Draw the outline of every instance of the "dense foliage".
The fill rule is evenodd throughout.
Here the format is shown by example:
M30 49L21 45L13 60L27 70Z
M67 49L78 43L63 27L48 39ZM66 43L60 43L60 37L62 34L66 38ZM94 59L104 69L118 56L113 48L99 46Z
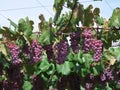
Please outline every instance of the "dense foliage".
M40 23L38 24L39 28L39 32L33 32L33 26L34 22L27 17L24 20L23 18L19 20L18 24L14 23L12 20L8 19L10 21L11 27L6 27L4 26L0 28L0 34L3 36L0 39L0 90L4 89L5 90L47 90L51 90L55 89L62 90L68 89L69 90L119 90L120 88L120 46L112 47L112 43L120 39L120 32L119 34L120 26L120 8L114 9L113 13L110 19L108 21L100 16L100 12L99 8L93 8L92 4L85 8L76 0L55 0L53 7L55 11L55 15L54 19L50 18L49 21L46 21L43 15L39 15ZM67 13L63 14L60 13L65 6L71 10ZM96 25L98 27L92 27Z

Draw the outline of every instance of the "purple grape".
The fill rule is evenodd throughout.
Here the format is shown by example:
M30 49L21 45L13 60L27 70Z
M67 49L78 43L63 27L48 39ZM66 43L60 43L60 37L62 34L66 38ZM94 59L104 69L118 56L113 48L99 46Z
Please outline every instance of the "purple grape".
M32 64L36 63L42 59L42 51L43 51L42 47L38 42L37 40L33 40L31 43L30 48L30 59L31 57L30 63Z
M78 53L80 48L80 46L78 45L80 38L80 33L78 32L72 32L70 35L70 37L71 47L74 53Z
M32 84L33 86L32 90L44 90L45 86L44 80L39 76L35 76L32 80Z
M118 80L117 83L118 86L120 86L120 80Z
M20 66L12 65L10 67L6 69L6 72L8 76L9 80L14 81L15 81L21 77L21 73Z
M3 83L3 89L6 90L11 90L12 86L10 82L8 80L4 80Z
M82 33L82 39L86 39L84 40L88 39L91 39L93 36L91 29L85 29Z
M30 48L27 44L23 46L22 51L25 57L28 58L30 53L30 49L29 51Z
M92 72L90 75L90 79L93 80L94 80L94 74Z
M68 42L67 42L63 40L55 45L56 53L56 63L61 64L63 64L68 54L68 48L69 50Z
M12 55L12 63L16 65L20 64L21 60L19 57L20 52L19 48L16 44L12 43L9 43L8 48L9 46L11 57Z
M102 74L101 77L101 81L105 81L106 79L106 78L105 74Z
M93 84L91 83L87 83L85 84L86 90L90 90L93 86Z
M6 80L4 80L3 83L3 89L6 90L22 90L22 86L19 86L18 82L13 82ZM22 81L22 83L23 83L23 82Z
M95 62L99 62L101 58L102 54L102 46L103 44L101 40L99 40L93 39L92 42L92 48L94 52L94 60Z
M91 39L87 39L83 41L83 52L86 53L90 51L91 47Z
M106 67L105 71L104 72L104 73L108 79L109 80L113 80L114 78L113 73L112 75L112 70L110 70L110 67Z
M107 66L105 69L105 70L101 76L101 81L110 80L114 80L114 77L111 70L110 71L110 67Z
M12 89L10 90L22 90L23 80L24 76L22 72L21 71L21 66L19 65L11 65L10 67L6 69L7 78L9 81L7 82L11 85L9 86L13 86L11 87Z
M91 41L93 36L92 33L91 29L87 29L82 32L83 45L83 52L86 53L90 51L91 47Z
M46 50L47 57L49 61L52 61L54 53L53 51L52 44L51 45L47 45L43 46L43 49Z

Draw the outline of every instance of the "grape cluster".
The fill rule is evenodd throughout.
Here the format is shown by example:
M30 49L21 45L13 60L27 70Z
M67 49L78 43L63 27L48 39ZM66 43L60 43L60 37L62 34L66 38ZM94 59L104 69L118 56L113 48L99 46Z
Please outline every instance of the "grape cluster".
M45 86L44 80L39 76L35 76L32 80L32 86L33 84L32 90L44 90Z
M4 90L10 90L8 89L13 90L22 90L23 82L23 77L24 77L22 72L21 74L21 69L19 65L11 65L10 67L6 69L7 76L8 76L7 80L4 80L3 82L3 86Z
M91 73L89 78L92 80L94 80L94 78L95 78L93 73Z
M13 43L9 43L8 46L9 50L10 48L10 53L12 57L12 63L16 65L20 64L21 60L19 57L20 51L19 47L15 44Z
M94 52L94 57L93 57L95 62L97 62L101 59L102 53L102 46L103 44L101 40L97 40L93 39L92 42L92 48Z
M69 46L68 47L68 42L64 40L63 40L55 45L56 53L56 63L60 64L64 63L65 60L68 54L68 50Z
M43 49L46 50L47 57L49 61L52 61L54 53L53 51L52 44L51 45L47 45L43 46Z
M42 51L43 51L42 47L38 42L36 39L32 41L30 45L30 59L31 57L30 63L33 64L41 60L42 58Z
M90 48L91 50L91 45L92 37L93 37L91 29L87 29L82 32L83 45L83 52L85 53L89 52Z
M7 80L4 80L3 82L2 89L0 90L22 90L22 86L19 86L17 82L11 82Z
M78 52L80 48L80 46L78 45L80 38L80 33L78 32L72 32L70 35L70 37L71 47L74 53L78 53Z
M118 80L117 83L118 86L120 86L120 80Z
M109 67L106 67L106 68L103 74L101 74L101 81L112 80L114 80L114 76L113 76L112 72Z
M86 90L92 90L90 89L94 86L93 85L92 83L86 83L85 86Z
M23 46L22 51L25 57L28 58L29 57L30 49L29 51L30 48L27 44Z

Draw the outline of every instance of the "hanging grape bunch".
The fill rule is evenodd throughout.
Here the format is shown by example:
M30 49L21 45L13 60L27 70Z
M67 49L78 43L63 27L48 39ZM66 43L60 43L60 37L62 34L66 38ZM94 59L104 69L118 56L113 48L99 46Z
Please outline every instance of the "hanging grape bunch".
M53 57L53 53L54 55L53 51L52 44L51 45L47 45L43 46L43 49L46 50L47 57L49 61L52 61Z
M21 90L22 88L23 82L23 78L24 76L22 72L21 71L21 66L19 65L10 65L9 68L6 68L7 78L7 80L4 80L3 83L3 88L6 90L10 89L11 90Z
M42 47L38 42L36 39L32 41L30 45L30 59L31 57L30 63L33 64L41 60L42 58L42 51L43 51Z
M80 48L79 43L78 45L80 38L80 33L78 32L72 32L70 35L70 37L71 47L74 53L78 53Z
M22 49L23 55L24 53L25 58L28 58L30 53L30 49L29 51L30 47L26 44L25 44Z
M103 44L101 40L97 40L93 39L92 42L92 48L94 52L94 61L97 62L101 59L102 55L102 46Z
M12 63L16 65L18 65L21 61L21 59L19 57L20 52L19 48L16 44L12 43L10 43L9 42L8 47L10 51L10 53L12 57Z
M32 86L33 84L32 90L44 90L45 84L43 79L39 76L34 76L32 79Z
M82 46L84 54L85 53L86 53L90 51L91 47L91 41L93 36L92 33L91 29L85 29L82 33L83 46Z
M56 55L56 63L60 64L64 63L66 58L68 54L68 50L69 46L68 47L68 42L64 40L62 40L62 41L58 43L55 45Z
M107 66L105 69L105 70L101 75L101 81L112 80L114 80L114 78L112 70L109 69L111 68Z

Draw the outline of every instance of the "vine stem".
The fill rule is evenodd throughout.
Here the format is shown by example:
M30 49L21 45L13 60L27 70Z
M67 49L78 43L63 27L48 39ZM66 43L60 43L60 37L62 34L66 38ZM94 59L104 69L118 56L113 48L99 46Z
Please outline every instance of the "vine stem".
M99 30L97 29L105 30L109 30L107 31L112 30L120 30L120 27L116 28L109 28L97 27L89 27L83 26L78 28L84 29L88 28L89 29L96 29Z
M55 70L50 76L49 80L48 78L48 83L49 83L54 75L54 73L57 71Z
M64 29L65 30L70 23L71 20L73 16L73 13L77 3L77 0L75 0L75 2L73 6L71 15Z
M108 30L120 30L120 27L116 28L108 28L96 27L89 27L84 26L80 27L77 27L83 29L89 28L87 29L97 29L106 30L110 31ZM33 34L39 34L41 32L33 32ZM70 21L69 20L69 22L70 22ZM69 24L69 23L68 22L68 24ZM66 26L67 26L67 25L66 24Z

